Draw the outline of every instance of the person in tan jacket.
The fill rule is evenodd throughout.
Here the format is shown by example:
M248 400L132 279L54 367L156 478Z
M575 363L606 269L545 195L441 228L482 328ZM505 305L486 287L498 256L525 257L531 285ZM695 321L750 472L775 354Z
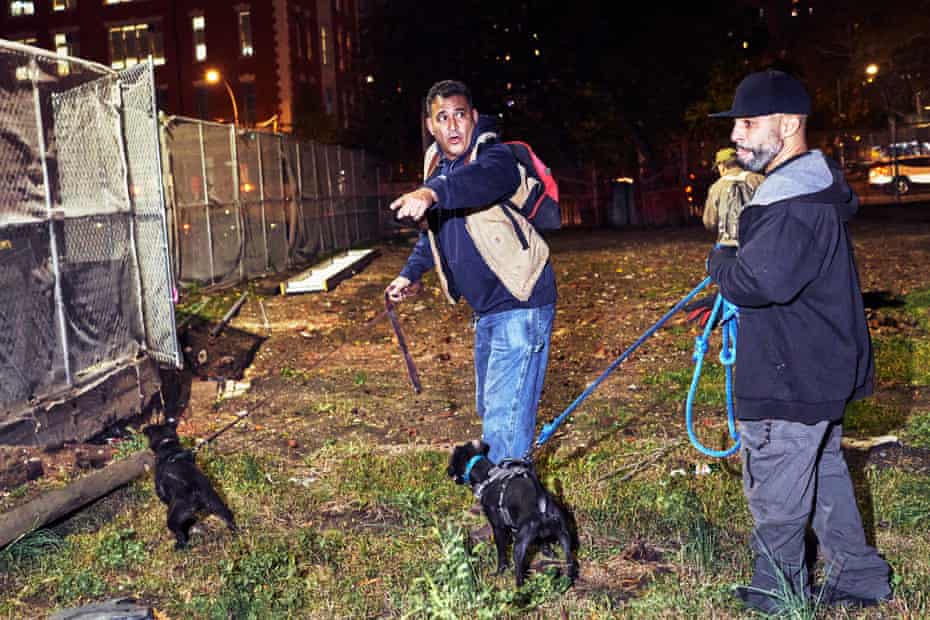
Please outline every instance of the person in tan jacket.
M720 177L709 189L703 215L703 223L707 229L717 231L717 243L726 246L738 246L738 220L743 208L750 200L756 188L761 184L765 176L744 169L739 165L735 148L729 147L718 150L715 157L715 166Z
M524 184L511 148L497 139L493 117L480 116L472 103L470 90L461 82L448 80L435 83L424 100L425 123L435 142L425 153L423 186L394 200L390 206L396 217L422 222L420 237L398 277L387 286L386 295L398 303L413 293L425 272L433 270L450 304L464 297L474 313L474 354L477 414L482 418L483 438L490 446L489 459L496 464L504 460L523 458L531 448L536 422L536 415L546 371L556 300L556 284L547 244L528 220L510 206Z

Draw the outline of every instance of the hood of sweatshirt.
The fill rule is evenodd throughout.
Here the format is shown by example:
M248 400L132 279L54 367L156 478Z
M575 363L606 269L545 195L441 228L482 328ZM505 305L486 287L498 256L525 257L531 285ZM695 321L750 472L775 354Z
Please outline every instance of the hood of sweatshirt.
M819 150L814 149L806 152L783 163L767 174L765 180L757 189L749 205L768 205L786 200L803 198L803 202L826 203L833 205L844 221L853 216L858 208L858 197L849 185L839 167Z

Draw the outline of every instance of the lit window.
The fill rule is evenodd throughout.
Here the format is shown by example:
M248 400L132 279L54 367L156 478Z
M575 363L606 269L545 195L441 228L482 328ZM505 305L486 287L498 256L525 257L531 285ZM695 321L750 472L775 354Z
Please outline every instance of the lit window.
M53 0L52 5L52 9L57 12L70 10L76 8L77 0Z
M201 15L192 16L192 24L195 60L199 62L206 60L207 56L207 49L205 31L205 17Z
M345 70L344 58L345 54L342 53L342 43L343 45L342 31L337 28L336 35L336 43L335 52L338 58L338 65L340 72Z
M320 26L320 61L325 65L329 64L329 57L327 53L326 46L326 26Z
M154 65L165 65L163 38L159 23L153 21L152 23L134 24L123 25L109 28L109 39L111 67L115 69L124 69L143 62L151 55Z
M136 0L104 0L104 4L107 5L112 5L117 4L134 2Z
M35 2L32 0L12 0L9 4L9 14L14 17L18 16L31 15L35 15Z
M238 10L238 22L240 46L240 55L246 57L250 57L254 55L251 23L250 9L246 8Z
M17 80L22 81L28 81L30 78L30 68L28 64L24 64L16 67L15 75ZM36 37L26 37L15 40L17 43L34 46L38 43Z
M68 32L60 32L54 34L54 45L56 53L67 56L79 56L78 32L74 31ZM59 76L67 76L78 68L67 61L58 61L58 72Z

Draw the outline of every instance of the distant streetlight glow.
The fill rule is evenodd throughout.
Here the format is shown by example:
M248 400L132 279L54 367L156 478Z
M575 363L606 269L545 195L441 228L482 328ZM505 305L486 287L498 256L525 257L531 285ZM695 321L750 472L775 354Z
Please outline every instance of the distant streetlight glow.
M228 82L222 76L218 70L214 69L208 69L204 75L206 81L211 84L215 84L222 82L226 89L231 101L232 106L234 126L238 127L239 123L238 114L238 108L234 93Z
M370 84L374 83L375 79L373 75L370 74L366 76L366 83Z
M875 76L879 72L879 68L877 64L872 63L867 65L865 69L865 73L870 76Z

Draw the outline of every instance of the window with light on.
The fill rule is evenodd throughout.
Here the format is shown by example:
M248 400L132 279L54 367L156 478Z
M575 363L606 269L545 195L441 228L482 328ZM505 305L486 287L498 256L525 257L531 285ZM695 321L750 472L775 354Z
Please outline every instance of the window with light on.
M200 62L206 60L207 56L207 49L205 31L205 17L201 15L192 17L192 24L194 44L194 53L196 61Z
M14 17L20 16L31 15L35 15L35 2L32 0L12 0L9 4L9 14Z
M240 9L238 12L238 22L240 45L240 55L244 57L250 57L254 55L250 9Z
M160 24L154 23L128 24L109 28L109 39L111 67L115 69L123 69L144 62L150 55L155 66L165 65L165 61L163 41L163 35L160 28Z

